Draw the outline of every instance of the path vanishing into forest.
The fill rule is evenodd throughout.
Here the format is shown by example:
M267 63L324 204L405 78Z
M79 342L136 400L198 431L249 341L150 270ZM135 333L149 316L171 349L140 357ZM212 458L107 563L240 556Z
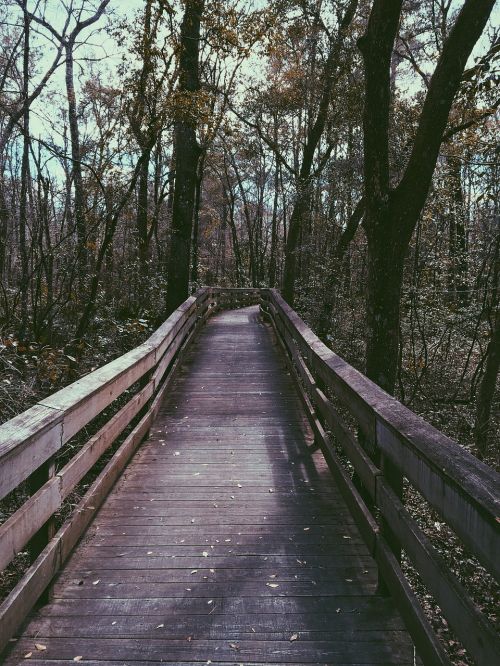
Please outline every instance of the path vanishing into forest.
M391 600L376 595L377 569L330 474L321 452L310 453L311 434L295 389L268 327L259 320L256 306L213 316L195 341L149 435L104 504L92 526L54 586L52 600L37 613L17 641L5 666L19 663L32 651L31 661L41 665L82 656L82 662L133 663L155 662L196 663L413 664L413 645Z
M0 526L0 566L5 567L24 548L33 553L32 565L0 606L0 646L6 666L29 662L41 666L78 662L94 665L207 664L449 665L449 658L400 562L402 549L416 570L450 625L479 666L494 664L500 648L495 630L404 503L403 476L486 569L484 575L499 576L498 475L383 391L325 346L275 290L204 288L185 301L146 342L0 426L0 498L27 487L32 493ZM81 491L82 484L106 451L112 453ZM71 515L56 532L54 517L62 507ZM90 438L85 444L72 445L79 432ZM370 441L379 448L378 457L366 453ZM80 487L76 507L72 493Z

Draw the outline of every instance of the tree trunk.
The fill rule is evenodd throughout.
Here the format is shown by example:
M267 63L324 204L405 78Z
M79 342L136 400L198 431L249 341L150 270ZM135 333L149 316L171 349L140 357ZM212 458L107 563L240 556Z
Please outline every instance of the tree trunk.
M449 160L452 195L452 208L450 212L449 241L450 267L450 296L459 306L466 306L468 302L467 273L467 246L463 189L462 188L461 165L457 158L451 156Z
M365 228L368 240L367 340L366 375L390 393L394 392L399 344L399 300L402 282L404 260L413 232L425 203L453 100L459 88L466 62L488 19L495 0L466 0L447 39L429 85L407 167L396 189L390 188L389 154L390 72L392 51L399 25L402 1L374 0L365 34L358 42L363 56L365 72L364 144Z
M488 345L486 355L486 367L480 385L477 399L475 428L474 431L475 441L478 453L481 458L487 453L490 437L490 421L492 405L497 385L497 379L500 367L500 309L497 309L492 336Z
M28 300L29 278L29 269L27 239L27 220L29 165L29 148L30 144L29 129L30 112L29 105L25 103L23 117L23 146L21 170L21 183L19 217L19 239L21 266L20 295L20 324L19 337L22 341L27 336L28 320ZM23 64L23 91L25 101L28 96L30 50L30 20L25 10L24 21L24 41ZM26 11L26 1L24 7Z
M310 201L310 185L307 179L301 181L297 187L296 199L289 222L289 225L285 248L285 260L282 291L284 299L293 307L295 295L295 284L297 268L297 253L303 220L308 209Z
M5 273L5 269L7 246L9 215L9 211L5 195L3 175L3 167L0 163L0 281L4 281L5 285L7 282Z
M74 216L77 241L77 255L79 264L81 269L85 269L87 253L86 244L86 229L83 179L81 161L81 152L76 97L74 85L74 59L73 52L75 41L71 37L65 45L66 63L65 77L68 108L68 120L70 132L71 146L72 168L74 191Z
M204 156L205 155L199 157L195 190L195 197L193 221L192 254L191 282L194 286L198 282L199 276L199 239L199 217L201 205L202 186L204 171Z
M269 287L274 288L276 283L277 263L277 247L278 225L279 188L279 178L280 168L278 162L276 161L275 169L274 188L274 195L271 230L271 240L269 266Z
M386 238L381 239L368 237L367 269L367 307L366 318L367 324L366 375L387 392L392 393L396 382L398 358L400 310L400 300L405 252L396 239Z
M228 183L227 188L224 188L224 193L229 211L228 219L231 232L232 245L235 263L236 279L236 287L243 287L243 265L235 220L235 198L231 189L231 186L226 171L226 176Z
M148 190L149 166L151 149L147 148L143 150L143 159L139 176L138 193L138 201L136 218L137 236L137 252L139 267L139 278L140 282L139 289L139 298L142 294L144 285L148 275L148 251L149 247L148 224Z
M190 257L194 206L198 161L200 157L200 149L196 136L197 120L192 108L180 113L175 125L176 162L170 252L168 267L168 278L166 307L167 315L174 311L189 295ZM199 73L199 46L201 18L204 7L204 0L186 0L185 11L181 27L181 50L179 62L179 93L184 96L198 92L200 88Z

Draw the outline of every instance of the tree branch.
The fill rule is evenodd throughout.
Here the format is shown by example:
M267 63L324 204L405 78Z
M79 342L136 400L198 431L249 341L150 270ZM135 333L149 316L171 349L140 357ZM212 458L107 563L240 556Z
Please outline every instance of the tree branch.
M406 234L412 233L416 210L418 214L424 204L437 159L444 132L453 100L459 88L465 66L474 46L482 33L496 0L466 0L445 43L437 65L429 85L408 165L402 178L394 193L394 200L405 210L401 217Z

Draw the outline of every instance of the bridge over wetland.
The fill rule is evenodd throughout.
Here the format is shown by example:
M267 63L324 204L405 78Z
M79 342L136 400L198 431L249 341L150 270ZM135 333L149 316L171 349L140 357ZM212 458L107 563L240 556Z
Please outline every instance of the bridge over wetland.
M204 289L186 301L144 344L48 398L0 427L0 498L20 488L32 491L26 502L0 526L0 566L5 567L27 546L35 554L30 568L0 607L0 646L6 666L31 661L39 666L78 662L89 664L312 664L448 664L449 658L427 619L400 563L402 551L475 664L499 664L500 644L496 634L404 505L403 482L414 487L490 575L499 578L498 475L384 392L327 348L273 289ZM114 451L66 522L56 531L54 515L104 454ZM55 459L89 423L94 434L58 467Z

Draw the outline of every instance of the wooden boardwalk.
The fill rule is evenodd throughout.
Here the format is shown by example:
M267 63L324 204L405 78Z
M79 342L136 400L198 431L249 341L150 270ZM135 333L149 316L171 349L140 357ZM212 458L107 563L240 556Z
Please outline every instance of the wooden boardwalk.
M413 644L390 600L375 595L377 570L332 479L321 453L307 450L312 438L297 395L269 328L260 322L256 306L213 316L196 339L147 440L139 450L54 585L52 600L32 617L6 659L6 666L29 661L38 664L81 663L118 665L163 663L180 664L414 664Z

